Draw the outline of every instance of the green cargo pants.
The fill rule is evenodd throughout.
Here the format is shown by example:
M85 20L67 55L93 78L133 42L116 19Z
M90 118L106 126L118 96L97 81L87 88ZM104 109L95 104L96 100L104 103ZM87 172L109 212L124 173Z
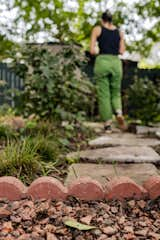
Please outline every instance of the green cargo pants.
M122 64L120 59L116 56L112 55L106 55L108 54L104 55L99 55L96 59L94 70L94 74L97 87L98 101L99 109L99 113L102 121L107 121L112 119L113 112L115 114L121 114L122 110L121 95L121 89L122 69Z

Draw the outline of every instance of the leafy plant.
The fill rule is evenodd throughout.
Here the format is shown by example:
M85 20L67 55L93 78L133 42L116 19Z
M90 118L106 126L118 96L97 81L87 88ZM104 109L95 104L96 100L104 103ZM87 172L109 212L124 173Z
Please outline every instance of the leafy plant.
M42 118L49 119L72 120L76 119L81 119L86 116L86 113L88 113L94 104L94 88L92 84L89 80L86 75L82 70L82 68L85 62L84 56L80 52L79 46L71 45L67 45L57 53L50 51L45 48L39 48L35 47L31 48L23 48L21 60L25 62L26 68L22 68L27 70L24 75L25 77L25 82L24 91L20 94L21 100L19 99L18 103L18 107L25 116L32 114L36 114ZM16 59L15 69L19 66ZM21 102L21 108L19 107Z
M154 84L153 82L148 79L136 79L134 83L130 88L127 93L128 99L128 109L130 117L137 119L142 121L142 123L147 124L150 122L155 122L158 115L159 117L160 113L160 103L159 86Z

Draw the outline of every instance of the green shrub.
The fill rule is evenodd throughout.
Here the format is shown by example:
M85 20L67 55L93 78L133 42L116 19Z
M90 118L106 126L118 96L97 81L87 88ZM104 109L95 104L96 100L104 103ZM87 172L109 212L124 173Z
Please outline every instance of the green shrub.
M73 45L67 45L58 52L58 54L43 48L38 48L34 47L30 48L28 46L22 50L22 55L21 59L15 60L15 71L19 74L24 76L25 82L24 90L18 98L18 107L25 116L33 113L43 118L66 120L80 119L86 116L86 113L90 112L94 103L94 87L86 75L82 70L83 66L85 63L85 59L79 48ZM19 63L23 60L25 67L26 68L19 69ZM21 73L22 69L25 73Z
M136 79L134 83L130 88L127 93L128 99L128 109L130 117L134 118L135 119L141 120L143 124L147 124L150 122L155 122L157 117L160 115L160 96L159 92L160 88L151 81L148 79Z

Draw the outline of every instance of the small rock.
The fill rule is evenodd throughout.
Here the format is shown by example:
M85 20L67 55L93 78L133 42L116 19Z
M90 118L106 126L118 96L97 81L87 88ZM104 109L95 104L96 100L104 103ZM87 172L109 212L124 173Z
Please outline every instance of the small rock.
M16 230L12 232L12 235L17 238L18 236L19 238L20 234L18 230Z
M142 236L146 236L148 232L148 227L147 229L143 229L141 230L135 231L135 235Z
M128 205L132 208L136 207L135 206L135 200L132 200L128 202Z
M55 207L57 211L61 211L63 207L63 202L60 201L56 203Z
M104 221L103 217L100 217L96 219L97 223L103 223Z
M19 240L32 240L31 235L29 234L25 234L21 235L18 239Z
M89 216L82 217L80 220L82 223L89 225L93 217L92 215L87 215Z
M128 233L134 233L133 227L131 226L125 226L124 229L125 232Z
M34 204L33 201L28 200L26 201L21 205L24 207L30 207L28 208L32 209L34 208Z
M101 230L97 229L93 229L92 231L93 235L97 236L101 236L102 233Z
M16 216L12 216L11 215L10 220L15 223L20 223L22 219L21 218L21 217Z
M15 201L11 204L11 208L13 211L16 210L20 208L20 202L19 201Z
M108 239L107 235L103 234L96 240L108 240Z
M44 229L44 230L48 232L53 233L56 231L56 226L55 226L52 224L47 224Z
M125 223L125 217L123 216L119 218L118 222L121 226L122 225Z
M149 232L148 235L150 237L152 237L156 240L160 240L160 234L152 232Z
M39 224L45 225L49 223L49 218L47 218L49 217L45 218L38 222L41 223Z
M109 214L104 214L103 217L104 219L108 219L109 218Z
M139 224L138 225L142 227L147 227L147 226L146 222L141 221L137 223Z
M47 234L47 239L45 240L58 240L56 236L54 234L48 233Z
M9 234L8 234L6 238L5 236L5 240L14 240L13 236Z
M110 236L116 233L117 233L117 229L116 229L113 227L107 226L109 227L106 227L102 229L103 233L104 233Z
M114 224L114 222L110 219L106 219L102 222L104 222L104 224L110 226Z
M66 214L68 214L72 212L73 208L69 206L65 206L63 209L63 212Z
M31 236L33 240L38 240L39 238L39 234L36 232L32 232Z
M104 203L100 203L100 207L101 207L107 212L111 211L110 210L110 206L108 204Z
M38 233L39 235L44 236L45 236L45 230L42 230L40 226L41 225L36 225L34 226L33 227L33 231Z
M64 235L66 235L68 231L67 228L59 228L61 229L56 229L56 233L62 235L66 236Z
M12 213L8 210L4 208L0 208L0 218L5 218L10 216L11 214Z
M145 205L146 207L146 202L143 200L141 200L137 202L138 206L142 209L144 209Z
M17 130L25 127L25 121L22 117L18 116L14 116L16 117L12 117L12 118L7 120L6 123L8 125L14 129Z
M82 237L84 236L78 236L74 239L77 240L86 240Z
M114 213L114 214L118 212L118 209L115 207L111 207L111 212Z
M36 212L37 214L46 212L49 208L50 207L50 203L51 202L47 201L45 202L39 203L41 204L37 207Z
M4 222L2 227L2 231L6 233L9 233L13 231L12 222Z
M157 219L154 223L153 225L156 227L159 227L160 225L160 219Z
M136 238L134 234L132 233L126 233L128 234L124 234L124 236L123 236L125 240L135 240Z

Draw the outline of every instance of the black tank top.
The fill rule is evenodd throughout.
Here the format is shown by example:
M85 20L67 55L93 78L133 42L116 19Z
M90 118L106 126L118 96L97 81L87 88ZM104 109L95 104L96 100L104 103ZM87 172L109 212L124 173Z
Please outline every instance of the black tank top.
M118 55L119 53L120 36L119 30L118 29L112 30L108 29L104 27L102 27L101 35L97 39L100 51L100 54L107 54Z

